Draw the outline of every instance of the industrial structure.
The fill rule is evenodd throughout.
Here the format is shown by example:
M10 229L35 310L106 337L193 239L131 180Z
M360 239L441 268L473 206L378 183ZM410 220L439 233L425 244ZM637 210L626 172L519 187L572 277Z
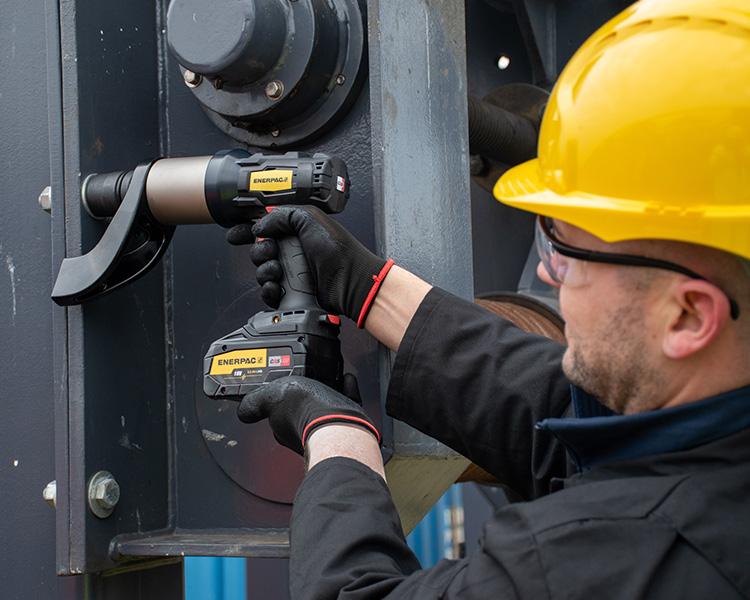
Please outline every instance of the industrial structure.
M535 155L537 130L548 93L569 57L592 31L631 2L625 0L161 0L154 2L1 0L0 7L0 260L3 406L0 422L1 597L5 598L116 599L182 598L184 556L247 557L247 598L285 598L290 506L303 472L301 459L275 443L267 424L247 425L236 420L234 400L209 398L204 392L204 358L211 342L239 327L263 307L246 250L226 244L224 228L197 219L166 228L135 216L115 255L83 295L57 304L51 298L63 259L86 255L114 230L112 217L126 200L104 215L82 200L82 187L90 175L126 171L159 158L198 157L237 147L251 154L322 153L344 160L351 186L346 210L337 218L365 244L439 286L465 298L471 298L537 332L560 337L560 320L534 273L533 217L494 202L490 190L501 172ZM345 370L356 373L366 407L383 429L389 482L406 531L410 531L456 481L472 481L465 494L466 552L472 552L472 533L503 496L482 471L437 442L384 415L380 407L389 376L390 355L352 324L342 324L340 336ZM197 163L187 163L179 177L189 179Z

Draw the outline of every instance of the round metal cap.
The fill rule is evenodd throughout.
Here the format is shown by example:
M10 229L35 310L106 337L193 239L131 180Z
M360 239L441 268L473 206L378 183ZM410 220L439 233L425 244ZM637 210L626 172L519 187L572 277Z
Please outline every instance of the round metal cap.
M272 68L278 58L285 41L287 22L280 0L195 0L172 0L167 15L167 35L170 48L180 63L192 73L207 76L220 76L224 83L245 83L255 81Z

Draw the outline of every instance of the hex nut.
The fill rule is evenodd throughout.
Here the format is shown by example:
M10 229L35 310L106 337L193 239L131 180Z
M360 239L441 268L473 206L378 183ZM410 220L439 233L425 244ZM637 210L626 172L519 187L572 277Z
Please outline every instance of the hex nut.
M91 510L98 518L106 518L112 513L120 498L120 489L119 485L111 473L104 471L99 471L93 475L89 481L88 490L88 502Z
M43 490L42 494L44 499L52 508L56 508L56 479L47 484Z
M188 87L196 87L201 84L202 79L201 75L190 70L186 69L183 74L184 81Z
M279 98L282 96L284 89L283 83L278 80L273 80L268 83L265 88L265 93L268 98L274 100Z
M40 194L38 200L39 205L44 211L49 212L51 211L51 197L52 195L51 186L46 186Z
M107 509L114 508L119 501L120 493L120 489L118 483L113 479L107 479L102 481L95 487L94 494L95 499L101 507Z
M473 176L481 176L486 174L488 165L485 159L481 155L475 154L470 154L470 174Z

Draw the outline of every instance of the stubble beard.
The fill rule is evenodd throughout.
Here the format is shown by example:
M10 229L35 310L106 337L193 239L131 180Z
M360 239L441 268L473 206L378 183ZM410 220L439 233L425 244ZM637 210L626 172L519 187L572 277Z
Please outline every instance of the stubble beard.
M572 383L595 397L603 404L617 413L628 414L655 408L658 377L648 362L646 339L644 332L644 311L642 306L629 305L613 312L603 328L586 339L575 338L564 354L562 365L564 373Z

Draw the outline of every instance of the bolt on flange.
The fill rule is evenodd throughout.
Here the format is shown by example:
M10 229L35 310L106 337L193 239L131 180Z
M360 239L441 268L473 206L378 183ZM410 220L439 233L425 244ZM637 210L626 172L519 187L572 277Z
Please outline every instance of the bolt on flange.
M183 78L185 82L188 87L197 87L201 83L202 79L201 75L191 70L186 69L183 74Z
M44 499L52 508L56 508L56 479L47 484L43 490L42 495Z
M50 212L51 210L51 197L52 193L51 190L51 186L46 186L40 194L38 198L38 202L40 207L43 211Z
M111 515L120 498L120 486L109 471L99 471L90 478L88 488L88 503L91 510L98 518L105 518Z
M279 98L283 95L284 87L282 82L278 80L273 80L268 83L265 87L265 93L268 98L274 100Z

